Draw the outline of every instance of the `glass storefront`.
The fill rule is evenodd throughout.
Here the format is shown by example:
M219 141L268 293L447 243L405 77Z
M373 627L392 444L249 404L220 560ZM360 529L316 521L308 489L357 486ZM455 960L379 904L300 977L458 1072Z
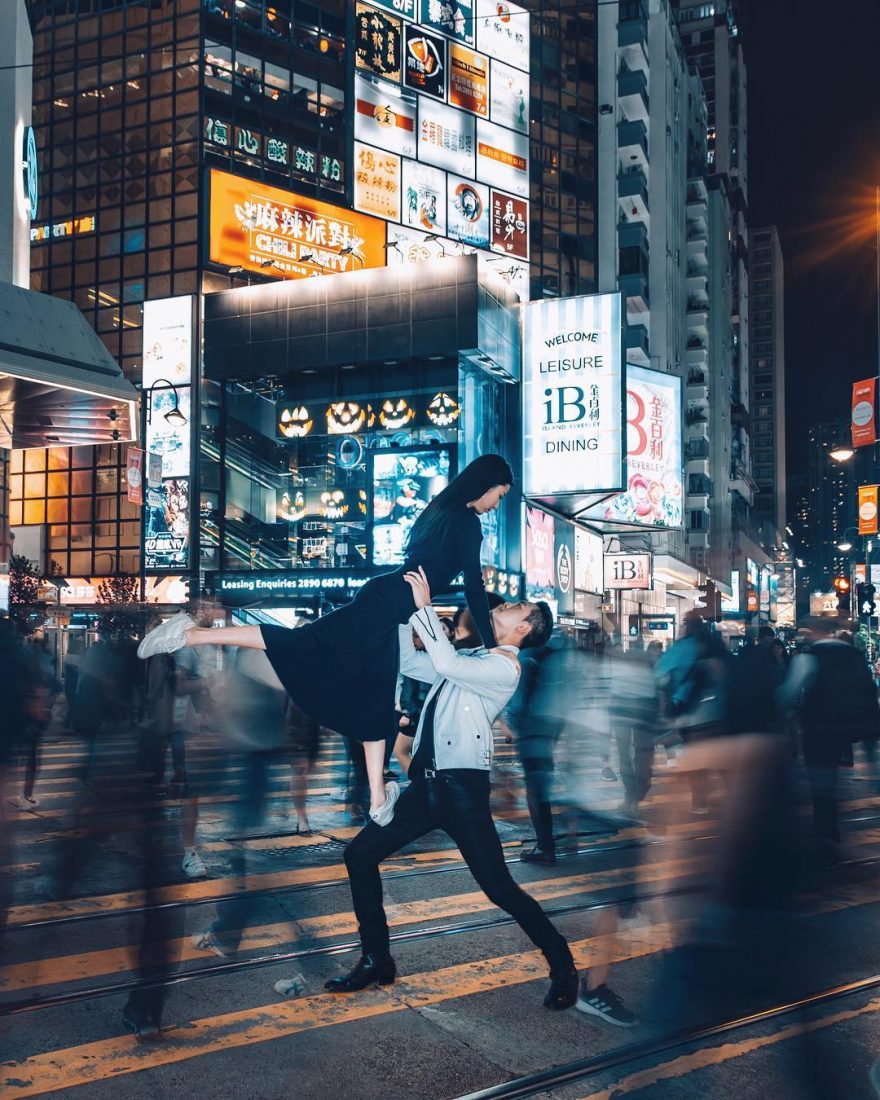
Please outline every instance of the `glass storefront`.
M448 360L399 366L375 366L298 375L283 386L271 379L224 385L215 434L217 466L222 471L219 492L202 493L202 543L216 548L219 570L385 570L401 564L407 533L424 507L465 464L481 452L504 449L504 426L511 388L467 364ZM496 514L486 518L484 560L488 564L505 567L506 533Z

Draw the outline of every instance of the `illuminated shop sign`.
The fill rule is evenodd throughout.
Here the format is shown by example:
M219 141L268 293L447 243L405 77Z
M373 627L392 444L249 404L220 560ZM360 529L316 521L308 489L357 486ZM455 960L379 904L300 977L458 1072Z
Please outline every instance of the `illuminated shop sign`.
M354 209L386 220L399 221L401 208L401 158L395 154L354 142Z
M518 196L529 197L529 147L528 136L483 120L477 120L476 139L476 173L478 179Z
M357 141L407 157L416 157L416 146L417 107L415 95L385 82L373 80L356 73L354 86L355 94L354 133Z
M518 5L501 0L477 0L476 37L477 48L492 57L527 72L530 67L530 41L528 12Z
M493 189L491 201L491 245L492 249L522 260L527 260L529 245L528 218L529 206L526 201Z
M523 371L524 469L524 494L533 497L609 492L623 488L623 417L624 393L621 294L611 293L532 302L525 305Z
M417 11L416 11L418 0L372 0L373 5L384 9L393 14L398 15L410 20L416 19Z
M585 592L600 593L604 592L603 561L603 540L601 536L576 526L575 531L575 559L574 572L576 589Z
M355 6L355 55L357 68L399 83L401 78L402 38L402 19L378 10L358 0Z
M250 158L261 160L273 170L288 170L292 176L305 181L329 183L342 185L344 177L344 165L339 159L328 155L319 154L313 149L253 130L233 125L228 121L208 116L204 123L204 139L206 143L222 150L233 150Z
M475 32L474 25L475 19L474 0L420 0L420 19L421 23L470 46L475 45Z
M475 118L467 113L424 98L420 103L418 152L420 160L463 176L474 176L475 131Z
M491 64L491 103L490 118L492 122L527 135L529 126L528 110L529 96L529 79L528 74L500 62L493 58Z
M405 160L403 166L403 190L402 223L445 236L447 231L447 213L446 174L438 169L413 161Z
M325 591L357 590L367 583L371 574L361 575L320 570L283 573L257 571L240 573L228 573L216 575L213 588L219 596L248 597L259 597L313 594Z
M359 267L373 268L385 266L385 227L383 223L356 213L275 187L212 169L210 173L210 261L224 265L264 273L270 260L272 273L293 279L347 271Z
M524 261L490 252L462 239L451 239L456 232L470 231L478 236L482 225L488 235L488 215L481 215L469 226L459 220L457 229L453 213L450 207L449 238L443 238L417 229L401 226L390 226L388 233L388 266L404 264L421 264L452 255L477 255L479 271L501 279L514 289L524 300L529 296L529 264ZM479 209L467 195L463 201L468 211ZM488 189L476 187L476 194L478 199L488 193ZM459 182L453 177L457 188Z
M31 227L30 232L31 243L39 243L51 239L63 238L82 234L96 232L96 220L95 215L87 215L82 217L70 219L65 221Z
M486 248L489 243L489 188L473 181L448 175L448 234L451 239L479 248Z
M23 186L27 209L28 217L32 220L36 218L38 210L39 187L38 182L38 160L35 134L32 126L29 125L25 127L23 139L23 156L22 160L23 172Z
M626 364L627 488L605 505L590 511L589 515L612 522L667 528L681 527L683 520L683 450L681 424L682 402L681 379L677 376Z
M482 117L489 117L489 58L462 45L452 43L449 52L449 102L451 106L464 109Z
M721 606L722 614L733 615L739 615L741 612L741 586L740 579L741 575L739 570L732 570L730 574L730 584L732 595L728 596L721 594Z
M188 569L189 563L190 529L190 486L192 430L191 387L193 363L193 304L191 295L144 302L143 343L143 390L149 395L145 445L152 464L158 455L161 462L161 476L157 485L151 471L145 496L144 529L145 566L149 570Z
M525 506L526 526L526 564L525 577L528 595L532 598L541 594L554 594L556 582L555 541L555 522L553 516L536 507Z
M652 555L648 553L608 553L604 555L604 589L609 590L650 590L652 586Z
M407 25L404 34L404 53L403 82L409 89L437 99L445 100L447 65L447 46L445 38L426 32L421 26Z

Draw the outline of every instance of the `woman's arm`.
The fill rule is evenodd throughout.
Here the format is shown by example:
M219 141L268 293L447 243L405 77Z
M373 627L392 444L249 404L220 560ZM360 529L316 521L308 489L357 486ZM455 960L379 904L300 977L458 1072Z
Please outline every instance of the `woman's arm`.
M494 648L497 644L483 581L480 553L482 538L482 530L478 519L474 522L469 518L460 537L461 561L466 601L484 645L488 649Z

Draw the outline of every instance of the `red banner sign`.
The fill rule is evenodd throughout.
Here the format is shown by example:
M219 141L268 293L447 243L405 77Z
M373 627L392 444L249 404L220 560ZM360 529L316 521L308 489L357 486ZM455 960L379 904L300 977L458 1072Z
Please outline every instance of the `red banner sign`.
M876 420L876 378L853 383L851 417L851 425L853 448L877 443Z
M144 462L144 450L129 446L127 453L127 483L128 489L127 496L129 502L142 507L144 503L144 486L143 482Z
M858 486L858 529L860 535L874 535L878 533L878 489L878 485Z

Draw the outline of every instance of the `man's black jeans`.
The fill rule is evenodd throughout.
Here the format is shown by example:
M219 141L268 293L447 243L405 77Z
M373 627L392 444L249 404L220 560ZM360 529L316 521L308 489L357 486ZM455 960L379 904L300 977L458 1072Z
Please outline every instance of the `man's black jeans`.
M490 812L490 773L472 769L451 769L436 773L436 778L417 777L398 799L393 820L383 828L371 822L346 847L345 860L350 880L354 910L358 920L363 953L384 956L389 954L389 932L383 904L379 865L385 858L434 829L442 829L453 839L481 889L493 903L510 914L547 959L552 971L564 972L574 967L565 938L556 930L537 902L518 886L510 875Z

